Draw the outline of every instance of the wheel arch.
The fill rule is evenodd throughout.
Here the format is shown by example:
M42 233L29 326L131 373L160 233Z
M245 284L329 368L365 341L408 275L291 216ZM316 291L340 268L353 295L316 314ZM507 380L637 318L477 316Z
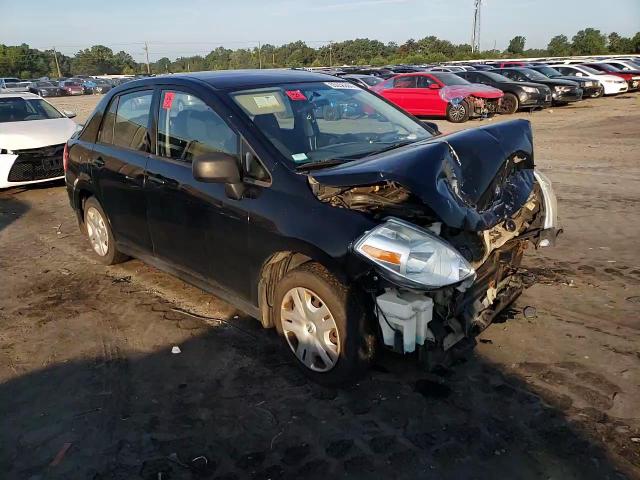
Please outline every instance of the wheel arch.
M87 199L95 195L92 185L86 182L78 181L74 187L73 192L73 206L78 218L79 223L82 227L84 224L84 206Z
M347 273L334 262L329 259L311 252L303 252L299 250L284 250L273 253L262 265L258 278L257 290L258 304L261 314L260 320L264 328L272 328L275 326L274 321L274 306L275 288L279 281L290 271L306 263L313 262L320 264L341 281L346 281Z

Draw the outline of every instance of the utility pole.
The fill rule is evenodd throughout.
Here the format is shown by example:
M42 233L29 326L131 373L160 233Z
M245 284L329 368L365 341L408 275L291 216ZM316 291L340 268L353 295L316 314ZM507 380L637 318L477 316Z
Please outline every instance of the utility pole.
M62 77L58 61L57 56L57 54L55 46L54 45L53 50L56 68L58 76L58 78L60 78Z
M333 61L333 41L330 41L330 52L329 61L330 65L328 66L332 67Z
M473 26L472 37L471 42L472 52L475 53L480 51L480 41L481 19L481 6L482 0L474 0L474 11Z
M151 72L149 60L149 51L148 44L145 40L145 44L144 48L146 55L147 73L150 74Z
M258 49L259 65L259 69L262 69L262 65L261 50L261 44L262 43L258 42Z
M275 68L275 52L272 52L272 68Z

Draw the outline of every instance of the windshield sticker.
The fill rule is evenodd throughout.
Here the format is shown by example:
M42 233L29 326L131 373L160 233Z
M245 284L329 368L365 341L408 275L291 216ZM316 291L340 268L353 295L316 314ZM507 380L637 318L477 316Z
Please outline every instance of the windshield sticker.
M349 82L324 82L324 84L334 89L341 89L358 90L361 88L357 86L356 85Z
M278 99L275 95L265 95L261 96L254 96L253 98L256 105L259 109L268 109L280 107L280 103Z
M296 162L303 162L309 159L305 153L297 153L299 154L294 154L292 155L292 159Z
M162 107L163 109L167 110L171 109L172 104L175 96L175 92L165 92Z
M285 92L288 97L293 101L302 101L307 99L305 95L299 90L290 90Z

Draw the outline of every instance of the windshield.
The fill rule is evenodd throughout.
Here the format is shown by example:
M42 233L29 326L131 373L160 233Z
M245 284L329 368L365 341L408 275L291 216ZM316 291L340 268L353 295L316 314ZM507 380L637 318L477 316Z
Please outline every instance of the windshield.
M18 97L12 97L8 98L0 98L0 123L17 122L22 121L41 120L63 118L63 115L50 104L41 99L25 99Z
M579 66L580 70L581 70L588 73L596 75L601 75L604 73L600 71L585 65L581 65Z
M548 77L561 76L562 74L557 70L553 68L546 66L541 66L536 68L536 72L537 71Z
M38 87L54 87L54 85L50 82L42 81L44 82L37 82L36 85Z
M361 77L361 80L370 86L374 86L384 81L384 80L378 77L372 76L364 76L366 77Z
M608 64L603 63L599 63L598 66L600 68L608 72L620 72L620 70L619 69Z
M418 122L374 95L349 82L334 81L277 85L265 88L232 92L231 97L257 127L285 157L298 167L318 162L343 162L432 137L432 133Z
M430 74L436 78L444 84L448 86L453 85L467 85L471 83L455 74L451 73L430 72Z
M510 79L500 74L499 74L492 72L488 72L484 71L480 75L488 78L494 81L499 82L509 82L513 83L513 80Z
M531 80L538 81L547 81L549 77L547 77L541 73L531 69L520 69L522 70L518 70L529 79Z

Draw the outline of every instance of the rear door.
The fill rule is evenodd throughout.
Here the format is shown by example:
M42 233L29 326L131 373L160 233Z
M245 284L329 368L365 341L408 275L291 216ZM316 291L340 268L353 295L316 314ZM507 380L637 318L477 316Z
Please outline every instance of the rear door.
M239 162L239 135L226 123L218 112L219 106L206 103L193 92L183 87L171 88L159 90L159 100L154 108L157 121L155 154L148 160L146 176L146 204L149 227L155 255L180 270L207 282L214 283L235 294L246 295L248 291L248 217L241 200L233 200L226 196L224 184L198 182L192 176L192 161L197 155L220 151L237 157Z
M149 155L151 142L149 133L150 111L153 94L153 89L143 89L123 93L113 98L103 119L96 144L91 155L90 168L99 193L99 199L109 219L117 242L151 252L151 242L147 226L144 190L144 172Z

